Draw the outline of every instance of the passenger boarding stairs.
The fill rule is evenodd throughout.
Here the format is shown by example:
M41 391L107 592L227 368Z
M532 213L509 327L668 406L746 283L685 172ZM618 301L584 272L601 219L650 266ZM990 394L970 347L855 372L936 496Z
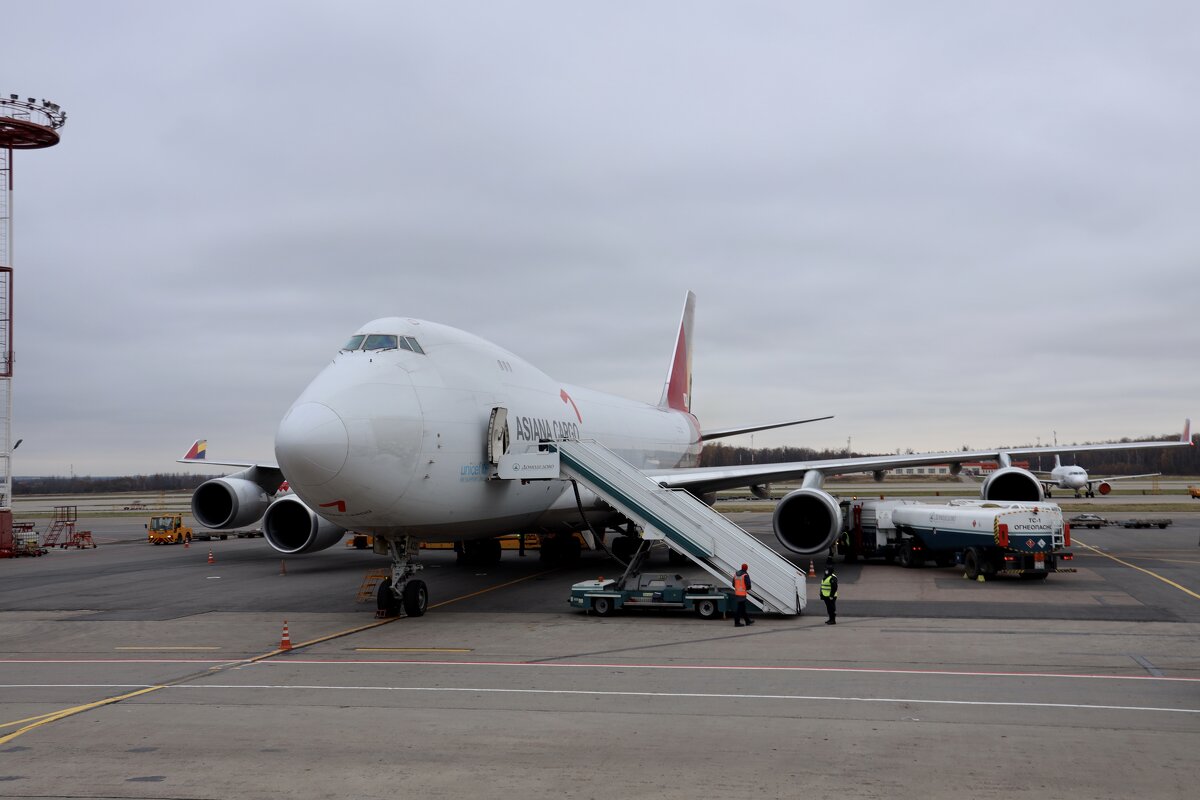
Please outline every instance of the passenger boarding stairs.
M560 440L548 444L558 451L561 477L577 480L643 529L643 539L661 539L673 550L686 556L727 586L731 585L734 574L743 563L748 564L752 587L749 598L764 611L792 615L802 613L807 601L805 574L794 565L685 490L664 488L653 479L603 446L593 441Z

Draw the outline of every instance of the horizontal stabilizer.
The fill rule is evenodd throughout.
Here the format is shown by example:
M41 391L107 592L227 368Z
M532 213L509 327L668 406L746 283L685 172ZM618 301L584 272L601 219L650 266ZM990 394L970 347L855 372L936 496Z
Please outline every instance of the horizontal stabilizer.
M790 421L772 423L753 426L709 430L701 432L701 440L705 441L765 430L831 419L833 415L821 417Z

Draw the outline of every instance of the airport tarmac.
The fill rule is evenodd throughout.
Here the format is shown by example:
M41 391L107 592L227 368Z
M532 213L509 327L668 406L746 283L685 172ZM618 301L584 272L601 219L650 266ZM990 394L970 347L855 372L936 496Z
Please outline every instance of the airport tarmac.
M839 625L828 627L811 578L808 612L799 618L761 617L752 629L670 612L593 617L567 607L570 584L617 568L600 554L587 554L576 568L554 568L509 550L493 567L459 567L447 551L430 551L424 558L432 608L422 619L374 620L374 603L354 600L362 576L388 560L341 546L320 554L282 558L258 538L155 547L144 543L141 519L81 519L101 544L96 550L55 550L45 557L0 561L0 797L94 798L465 797L526 793L581 798L831 794L842 798L963 797L1191 798L1200 767L1200 514L1175 514L1168 529L1077 531L1075 574L1052 575L1046 582L966 582L955 569L840 564ZM771 543L769 513L736 513L731 519ZM295 650L277 652L285 619ZM651 569L675 572L660 558Z

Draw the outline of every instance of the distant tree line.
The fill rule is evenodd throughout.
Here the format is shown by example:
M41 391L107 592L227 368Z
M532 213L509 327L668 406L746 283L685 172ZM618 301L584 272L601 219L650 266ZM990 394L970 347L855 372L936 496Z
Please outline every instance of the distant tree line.
M1121 450L1073 454L1067 448L1062 454L1062 464L1078 464L1097 476L1126 474L1161 473L1165 475L1200 475L1200 446L1142 450ZM744 465L755 463L772 463L834 459L848 457L846 450L821 450L787 447L753 449L716 443L706 445L701 453L700 466L713 467ZM1052 454L1043 456L1030 458L1031 469L1049 471L1055 462ZM1179 438L1177 434L1150 437L1147 441L1173 441ZM849 457L864 457L874 455L893 455L854 452ZM1142 441L1129 438L1124 438L1111 443ZM1013 445L1013 447L1031 447L1036 445ZM964 446L963 450L977 449Z
M157 474L109 477L73 476L13 477L13 495L191 491L215 475L184 473L155 473ZM1157 472L1167 475L1200 475L1200 446L1145 450L1121 450L1073 455L1069 449L1063 451L1063 464L1078 464L1097 476ZM846 450L817 450L809 448L785 447L752 449L716 443L706 445L701 453L700 466L711 467L833 459L847 457ZM1049 471L1053 465L1053 455L1031 458L1031 468ZM1150 441L1174 441L1179 434L1150 437ZM891 454L851 453L851 457ZM1133 442L1129 437L1109 443Z
M116 493L121 492L139 492L186 491L192 490L213 476L187 473L157 473L159 474L110 477L74 476L13 477L13 495Z

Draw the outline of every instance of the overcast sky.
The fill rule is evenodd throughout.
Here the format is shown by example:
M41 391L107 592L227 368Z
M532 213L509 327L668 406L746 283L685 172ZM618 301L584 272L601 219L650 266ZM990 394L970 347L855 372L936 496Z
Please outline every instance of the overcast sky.
M1179 430L1200 396L1200 102L1200 5L1190 2L476 2L1 2L0 90L59 102L69 117L56 149L16 153L16 278L15 475L171 472L193 438L207 437L211 458L273 458L273 431L286 408L355 328L377 316L408 315L458 326L504 345L563 381L657 402L686 289L697 292L694 410L708 428L836 413L834 420L755 437L755 447L780 444L887 452L1153 435Z

